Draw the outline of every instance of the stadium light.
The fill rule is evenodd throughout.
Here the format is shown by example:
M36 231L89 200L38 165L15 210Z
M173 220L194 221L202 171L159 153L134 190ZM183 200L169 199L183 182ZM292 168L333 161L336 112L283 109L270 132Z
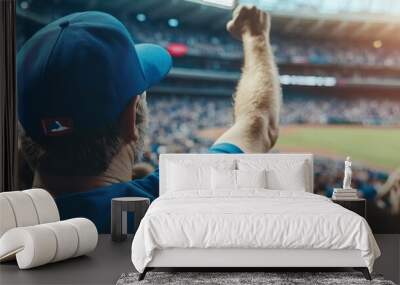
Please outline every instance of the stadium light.
M174 28L179 26L179 21L177 19L173 18L172 18L168 20L168 24L169 26Z
M380 40L377 40L373 41L373 47L377 49L381 48L383 45L382 41Z
M234 1L235 0L185 0L188 1L198 3L203 5L207 5L217 7L226 9L230 9L233 7Z
M145 14L141 13L138 13L136 16L137 21L142 22L146 21L147 18Z
M27 1L23 1L20 3L20 7L25 10L29 8L29 3Z
M221 6L229 7L229 8L233 6L234 0L203 0L203 2L211 4L213 4Z
M288 75L281 75L280 77L280 81L282 85L289 85L310 86L317 86L330 87L335 86L337 81L335 77L311 76L289 75Z

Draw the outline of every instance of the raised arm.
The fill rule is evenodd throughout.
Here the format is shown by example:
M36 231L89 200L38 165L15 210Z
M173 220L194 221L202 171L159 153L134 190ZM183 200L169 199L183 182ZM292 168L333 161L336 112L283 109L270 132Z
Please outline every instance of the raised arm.
M269 39L270 23L270 18L268 14L259 10L253 6L239 6L234 10L232 20L228 22L227 27L232 36L243 41L244 59L241 78L237 86L234 98L234 125L219 137L215 143L231 143L236 145L241 148L244 152L251 153L261 153L268 152L274 145L278 137L279 117L281 98L281 91L278 73Z

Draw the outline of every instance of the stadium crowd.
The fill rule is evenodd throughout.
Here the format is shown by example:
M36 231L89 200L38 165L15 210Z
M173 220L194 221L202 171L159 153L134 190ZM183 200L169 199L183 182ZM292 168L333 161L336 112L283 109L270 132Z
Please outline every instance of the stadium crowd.
M400 51L397 49L390 49L383 46L379 48L375 48L371 43L336 43L333 45L327 41L313 41L301 39L285 38L272 37L272 43L277 62L281 64L287 63L298 64L309 64L322 65L326 64L352 66L390 67L397 68L400 64ZM189 47L188 54L197 56L202 55L207 56L238 59L242 58L242 52L240 43L234 40L226 33L211 34L201 30L196 30L178 27L172 28L162 24L152 23L147 22L137 24L133 22L130 26L131 31L137 41L142 42L153 42L166 46L170 43L180 43L185 44Z
M216 127L225 127L230 125L233 121L232 106L231 100L222 97L214 97L213 99L206 97L202 97L196 98L192 96L154 96L150 95L148 98L149 111L152 115L149 122L149 132L152 152L158 153L163 152L170 152L199 153L206 152L212 142L201 138L197 133L200 130L208 128L211 126Z
M371 43L360 45L341 43L337 43L333 46L329 42L282 38L272 37L272 45L276 59L278 64L302 64L325 65L334 65L364 67L376 67L397 68L400 64L400 51L395 49L389 49L384 47L377 49L373 47ZM171 28L164 25L153 25L147 22L144 24L130 24L129 26L136 42L145 42L156 43L166 47L171 43L181 43L188 46L188 54L196 57L201 56L212 58L242 60L242 49L240 43L232 39L227 33L209 34L201 30L192 30L181 28ZM18 32L17 43L18 50L23 44L29 36ZM212 67L219 66L224 69L227 65L214 63Z
M152 115L149 126L150 130L150 141L154 144L152 148L153 153L160 146L168 146L168 152L205 152L210 143L197 136L197 131L212 127L217 128L230 126L233 121L232 102L230 97L164 96L150 95L148 98L150 111ZM280 120L282 125L295 124L340 124L387 125L400 125L400 102L371 99L353 99L347 100L336 98L309 98L300 96L295 98L289 98L285 97Z
M178 153L205 153L214 141L199 136L199 131L210 128L223 128L228 126L233 122L232 103L230 97L209 97L179 96L160 96L149 94L148 99L149 111L151 115L149 125L148 150L145 154L145 161L156 167L158 154L167 152ZM400 102L393 102L369 99L345 100L336 98L305 100L305 98L285 99L281 114L282 125L303 123L320 124L343 123L382 124L386 125L400 122ZM315 160L315 188L318 193L331 196L334 187L339 187L343 179L343 162L320 157ZM353 186L360 190L363 196L368 199L374 199L378 194L378 189L387 180L387 174L382 172L374 171L360 165L354 164L353 169Z
M311 100L297 97L299 98L286 100L282 109L281 120L281 124L299 124L303 123L312 124L347 124L380 125L396 125L400 123L400 102L396 101L381 100L375 99L353 99L347 100L335 98L315 98Z

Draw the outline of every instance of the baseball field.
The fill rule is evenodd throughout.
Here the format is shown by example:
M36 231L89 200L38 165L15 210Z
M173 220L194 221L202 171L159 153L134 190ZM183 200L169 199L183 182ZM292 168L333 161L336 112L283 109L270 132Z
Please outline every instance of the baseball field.
M326 157L343 160L347 156L351 156L353 161L377 170L392 171L400 166L400 127L371 127L339 125L328 126L324 125L289 125L280 128L280 135L277 144L274 149L283 152L307 152ZM203 130L200 135L211 139L215 139L224 131L223 129Z

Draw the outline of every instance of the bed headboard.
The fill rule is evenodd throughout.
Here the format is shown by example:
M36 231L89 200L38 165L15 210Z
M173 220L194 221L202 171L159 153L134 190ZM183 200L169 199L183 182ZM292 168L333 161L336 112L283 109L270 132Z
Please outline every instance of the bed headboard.
M242 158L247 160L251 159L258 160L262 159L268 162L288 161L292 160L297 162L298 161L304 161L306 168L305 178L306 182L306 191L313 193L314 186L313 183L314 179L313 160L313 154L161 154L159 163L160 177L160 185L159 194L161 195L166 192L166 187L168 178L167 171L167 166L169 162L188 161L200 162L204 161L204 163L221 160L222 159L225 161L229 160L236 161Z

